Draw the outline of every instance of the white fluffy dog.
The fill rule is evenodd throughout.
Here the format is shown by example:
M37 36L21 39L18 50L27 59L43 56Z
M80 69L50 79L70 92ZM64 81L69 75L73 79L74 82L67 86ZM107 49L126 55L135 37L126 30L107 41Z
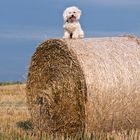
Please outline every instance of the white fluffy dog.
M77 21L80 19L81 13L81 9L80 11L77 7L73 6L71 7L66 8L63 14L64 22L64 27L63 25L64 29L64 37L62 38L72 38L76 39L80 38L84 38L84 33L79 22Z

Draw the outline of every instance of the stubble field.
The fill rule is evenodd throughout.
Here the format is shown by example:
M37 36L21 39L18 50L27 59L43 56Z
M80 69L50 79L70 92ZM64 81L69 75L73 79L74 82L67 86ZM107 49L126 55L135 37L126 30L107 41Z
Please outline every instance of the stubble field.
M30 119L30 115L28 111L26 95L25 90L25 84L16 84L12 85L1 85L0 88L0 140L49 140L54 139L58 140L65 139L70 139L69 137L57 136L59 137L47 136L44 132L44 134L37 132L39 133L34 133L32 125ZM138 129L133 129L130 131L121 131L115 132L115 131L107 133L99 132L101 133L96 132L91 135L92 134L87 134L81 139L90 140L88 139L93 140L140 140L140 130ZM79 134L73 139L77 140L80 139L81 135Z

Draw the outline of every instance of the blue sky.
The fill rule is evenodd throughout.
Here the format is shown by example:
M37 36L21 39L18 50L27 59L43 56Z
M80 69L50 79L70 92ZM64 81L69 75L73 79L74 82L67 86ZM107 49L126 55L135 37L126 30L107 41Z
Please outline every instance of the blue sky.
M140 0L64 0L4 0L0 0L0 82L6 81L10 81L25 80L26 78L28 68L30 61L30 59L38 44L44 40L50 38L61 38L63 35L63 21L62 14L64 9L69 6L78 6L82 11L82 15L80 21L86 37L94 37L115 36L124 34L128 33L133 34L140 37Z

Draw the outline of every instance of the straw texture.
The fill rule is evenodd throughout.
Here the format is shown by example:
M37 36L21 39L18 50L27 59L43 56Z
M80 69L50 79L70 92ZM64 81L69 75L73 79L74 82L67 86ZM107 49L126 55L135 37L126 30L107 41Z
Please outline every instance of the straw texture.
M90 132L95 131L107 131L136 128L140 127L140 102L139 104L140 96L140 45L138 39L126 36L127 37L117 37L95 38L79 39L75 40L71 39L50 39L39 45L32 58L29 70L27 84L27 94L29 107L35 129L46 131L49 133L59 132L64 133L72 133L84 131Z

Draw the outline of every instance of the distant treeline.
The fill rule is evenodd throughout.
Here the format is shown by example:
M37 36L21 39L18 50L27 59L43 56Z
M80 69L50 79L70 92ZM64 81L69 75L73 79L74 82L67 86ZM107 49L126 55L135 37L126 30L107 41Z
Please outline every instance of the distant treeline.
M11 85L17 84L21 84L25 83L20 81L16 81L14 82L0 82L0 86L5 85Z

